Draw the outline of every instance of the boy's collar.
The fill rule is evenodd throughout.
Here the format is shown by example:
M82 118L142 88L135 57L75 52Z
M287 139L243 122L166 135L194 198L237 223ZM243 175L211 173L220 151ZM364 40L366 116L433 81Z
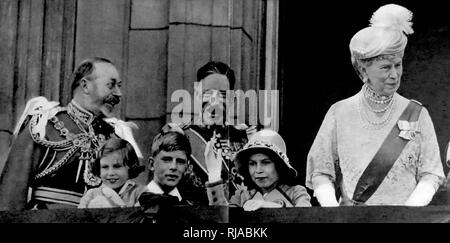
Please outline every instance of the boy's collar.
M147 185L147 190L150 192L157 194L164 194L164 192L158 184L153 180ZM177 197L180 200L178 201L182 201L182 198L177 188L176 187L173 189L168 193L169 195Z

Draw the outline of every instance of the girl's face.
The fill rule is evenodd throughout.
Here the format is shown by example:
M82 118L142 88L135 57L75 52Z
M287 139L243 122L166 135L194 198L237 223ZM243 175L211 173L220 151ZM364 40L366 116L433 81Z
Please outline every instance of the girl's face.
M100 164L100 176L104 185L109 187L113 189L117 189L123 186L129 178L128 167L124 165L122 157L120 153L117 151L108 154L102 158L101 157Z
M265 193L271 191L277 184L279 180L279 176L277 171L275 167L275 163L270 159L270 157L265 154L261 153L257 153L250 156L249 161L249 173L253 182Z
M373 90L379 94L388 96L394 94L398 90L403 70L402 63L402 57L396 56L392 58L392 57L380 60L375 60L370 64L363 68L363 74L368 79L368 83Z

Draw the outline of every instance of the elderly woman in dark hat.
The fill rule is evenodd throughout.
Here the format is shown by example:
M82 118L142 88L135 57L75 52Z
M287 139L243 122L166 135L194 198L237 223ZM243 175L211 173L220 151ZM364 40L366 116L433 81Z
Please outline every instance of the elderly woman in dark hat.
M310 201L310 197L305 188L299 185L294 185L294 180L297 175L297 171L290 165L289 160L286 154L286 146L281 136L277 133L271 130L263 130L256 133L250 138L248 143L236 154L235 163L238 169L239 174L243 176L246 188L237 190L227 204L225 200L218 198L219 193L212 193L212 188L220 184L220 158L214 150L214 147L210 145L206 153L206 158L209 175L209 183L207 183L208 195L211 205L226 204L233 206L242 207L247 211L251 211L261 208L302 207L306 207L311 206Z
M443 181L444 177L437 140L431 118L426 108L416 101L405 98L396 92L400 85L403 70L402 61L407 41L407 34L413 33L411 20L413 15L409 10L399 5L391 4L380 7L373 15L370 21L371 25L357 32L350 41L351 61L363 83L361 91L351 97L338 102L331 106L325 117L308 155L306 185L313 190L321 206L338 206L340 201L341 205L394 205L423 206L428 204ZM336 199L335 189L341 196Z

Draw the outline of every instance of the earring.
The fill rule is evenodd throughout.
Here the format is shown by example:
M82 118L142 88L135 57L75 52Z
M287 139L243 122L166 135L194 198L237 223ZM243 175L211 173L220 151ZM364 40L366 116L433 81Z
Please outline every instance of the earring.
M363 77L363 83L367 83L368 81L368 77Z

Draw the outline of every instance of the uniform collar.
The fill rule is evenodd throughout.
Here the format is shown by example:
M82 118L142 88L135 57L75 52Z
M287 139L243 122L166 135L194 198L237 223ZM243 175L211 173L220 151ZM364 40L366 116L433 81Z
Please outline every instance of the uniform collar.
M67 107L68 111L69 114L74 117L86 124L90 125L94 119L95 118L93 114L80 106L80 105L73 100L71 100Z

